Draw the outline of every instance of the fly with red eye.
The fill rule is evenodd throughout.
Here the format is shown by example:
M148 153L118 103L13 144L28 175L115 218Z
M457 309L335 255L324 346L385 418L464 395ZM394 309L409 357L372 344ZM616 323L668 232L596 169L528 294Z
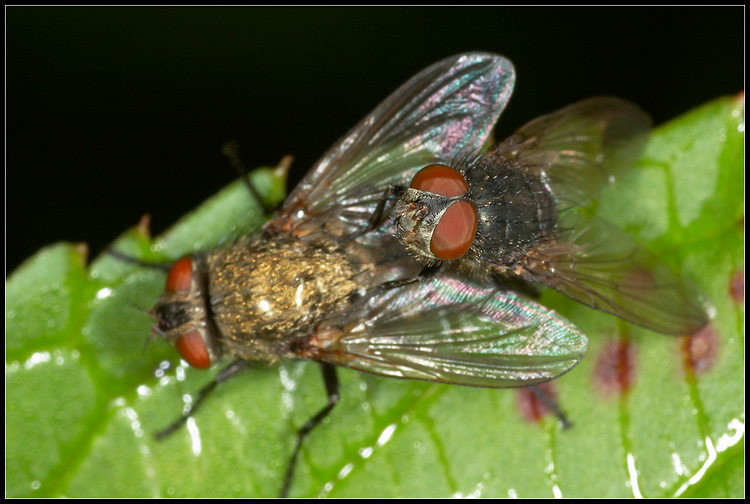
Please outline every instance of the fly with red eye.
M437 266L449 263L472 278L491 277L532 282L554 288L576 300L652 330L667 334L691 334L707 324L706 302L689 281L679 277L653 255L635 243L626 233L600 219L585 217L581 210L596 199L602 187L621 177L636 159L647 139L650 118L635 105L614 97L591 98L530 122L505 141L491 147L485 154L460 160L452 166L428 166L418 173L403 192L394 212L399 238L415 258L430 268L431 275Z
M525 133L575 131L576 124L563 121L564 128L523 128L510 140L477 157L512 92L515 76L512 64L500 55L467 52L441 61L418 73L369 114L322 157L260 231L223 248L190 256L174 263L168 275L165 291L156 303L154 332L171 342L190 365L203 370L229 355L234 361L200 392L187 414L157 435L162 438L178 429L215 387L253 362L275 364L282 360L305 359L321 363L328 401L299 431L281 487L281 496L287 496L303 440L340 401L335 365L383 376L471 386L499 388L534 386L568 373L583 357L589 344L584 334L564 317L498 284L491 276L512 273L523 279L539 280L564 261L558 256L577 252L576 234L588 229L557 218L566 204L572 209L593 190L564 182L573 174L566 163L554 163L571 137L550 135L529 137ZM515 191L496 191L497 167ZM426 265L438 266L446 262L460 264L460 268L435 268L430 276L422 274ZM571 295L560 286L565 277L553 276L543 282ZM600 295L577 278L569 284ZM696 325L678 320L686 314L678 310L672 313L682 327ZM517 206L521 198L531 197L537 206ZM401 199L393 209L388 195L400 193ZM608 310L631 320L623 309ZM521 209L530 211L532 217L518 216ZM633 296L632 292L619 290L617 295ZM618 274L637 270L617 268ZM505 228L499 228L505 211ZM573 268L579 276L587 271Z

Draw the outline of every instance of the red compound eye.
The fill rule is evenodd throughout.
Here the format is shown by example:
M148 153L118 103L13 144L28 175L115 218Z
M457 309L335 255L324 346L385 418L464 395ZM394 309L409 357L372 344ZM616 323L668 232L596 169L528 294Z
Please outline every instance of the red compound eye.
M194 330L189 332L177 340L176 346L182 358L186 361L193 367L199 369L208 369L211 365L211 360L208 351L199 330Z
M466 181L462 175L457 171L449 166L437 164L429 165L418 172L414 177L410 185L411 188L449 197L453 197L465 194L469 189Z
M444 260L458 259L468 252L473 242L477 227L477 216L475 206L471 203L463 201L454 204L448 208L439 221L431 238L430 251L438 258ZM424 168L417 173L410 184L411 188L447 197L454 197L463 195L469 191L467 182L459 172L449 166L438 164L433 164Z
M477 228L477 218L475 206L470 202L460 201L449 207L439 221L433 233L430 244L430 250L438 259L449 260L458 259L468 252L473 242Z
M172 292L186 292L191 289L192 277L192 262L191 257L187 256L177 261L169 270L166 285L166 290Z

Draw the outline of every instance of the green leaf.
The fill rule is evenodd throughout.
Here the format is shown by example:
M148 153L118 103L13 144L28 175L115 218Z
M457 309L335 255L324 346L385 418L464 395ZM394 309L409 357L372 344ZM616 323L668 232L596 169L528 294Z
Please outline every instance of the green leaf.
M676 269L691 277L710 297L716 313L709 330L696 344L705 357L689 367L686 339L657 335L581 305L551 291L541 301L574 321L590 338L589 355L572 371L554 383L560 404L575 426L565 431L553 417L538 423L525 420L519 410L519 391L480 389L385 379L340 368L341 401L327 420L306 439L290 494L297 496L368 497L517 496L521 497L744 496L744 104L729 97L711 103L657 129L640 163L603 196L597 212L629 231ZM193 395L217 373L183 369L173 349L161 339L144 348L152 321L146 314L163 288L164 274L102 255L87 267L84 246L59 243L41 251L8 277L6 293L6 495L16 497L277 496L299 427L326 403L318 365L302 362L252 368L217 388L191 423L161 443L152 436L178 417L184 406L183 395ZM236 182L152 243L142 227L128 231L113 247L135 256L163 262L216 245L259 225L261 212ZM597 366L608 347L625 342L632 345L635 367L632 386L625 392L606 392ZM282 180L267 169L254 172L254 182L272 201L280 201ZM734 285L742 285L742 299L731 293ZM169 361L173 366L164 372L159 365Z

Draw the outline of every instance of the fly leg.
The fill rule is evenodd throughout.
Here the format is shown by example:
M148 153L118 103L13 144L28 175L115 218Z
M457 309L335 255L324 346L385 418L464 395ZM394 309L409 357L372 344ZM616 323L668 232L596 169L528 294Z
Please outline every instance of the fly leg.
M280 495L283 498L287 497L300 449L303 441L308 434L328 415L339 400L339 383L335 368L332 364L322 364L322 371L328 399L328 404L309 420L298 430L296 443L294 451L289 461Z
M440 268L440 264L436 266L425 266L417 276L384 282L369 290L362 296L352 300L352 303L343 318L342 324L346 324L354 310L365 305L370 299L391 289L398 288L414 283L427 281L434 277Z
M530 386L529 388L536 397L546 405L548 406L561 422L564 430L572 427L572 423L568 419L564 413L560 408L556 400L544 391L538 386Z
M166 428L156 433L156 439L161 440L172 434L178 429L194 414L205 399L214 389L218 384L226 381L247 367L247 362L239 360L234 362L218 373L214 379L200 390L194 403L186 408L181 417Z
M366 226L354 232L348 236L348 239L354 239L375 229L381 225L383 220L386 206L391 195L398 195L402 193L404 189L399 186L389 186L381 197Z
M267 205L257 190L247 177L248 171L242 162L239 153L239 145L234 141L229 141L222 148L222 153L228 158L231 165L237 172L239 176L249 191L252 198L256 200L261 207L264 214L269 214L275 211L279 205ZM286 164L286 170L291 163L291 159L284 158L280 164Z

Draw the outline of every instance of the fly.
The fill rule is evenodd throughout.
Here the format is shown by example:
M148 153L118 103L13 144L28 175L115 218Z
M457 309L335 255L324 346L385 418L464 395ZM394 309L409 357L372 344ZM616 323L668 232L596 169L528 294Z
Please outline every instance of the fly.
M589 344L584 334L562 316L472 271L482 268L494 276L510 273L536 281L563 264L562 255L578 260L583 257L575 237L592 228L569 226L562 201L578 202L578 195L558 188L593 189L584 183L564 185L560 180L578 175L570 163L559 165L555 157L568 151L570 134L560 143L555 135L542 135L536 150L526 147L530 140L521 136L477 156L510 96L516 78L513 66L505 57L484 53L466 53L442 60L416 75L378 106L323 156L258 233L215 251L195 254L174 263L169 271L165 291L156 303L154 331L172 343L186 362L199 369L209 368L228 355L234 361L198 394L192 410L157 436L164 437L179 428L218 383L225 381L252 362L276 363L288 359L307 359L321 363L329 402L299 430L296 445L288 465L280 494L287 495L303 438L336 406L339 396L335 365L384 376L481 387L523 387L543 383L566 373L581 360ZM520 217L521 229L507 231L495 243L505 203L494 196L499 186L491 174L500 167L514 175L506 180L521 198L533 197L532 218ZM448 243L448 255L430 248L448 213L458 213L458 227L460 245ZM435 164L454 171L447 195L419 178ZM699 325L684 309L672 312L681 329ZM433 265L458 262L461 267L440 267L424 276L425 264ZM399 187L403 200L394 209L389 197ZM567 276L556 275L547 284L571 294L558 285ZM572 133L579 123L567 121L562 132ZM614 295L630 299L635 295L629 290ZM602 294L603 289L588 288L586 295ZM666 291L677 297L680 289L671 285ZM625 309L609 310L627 319ZM536 133L540 128L526 128L518 133ZM580 276L590 270L568 268ZM594 173L585 163L581 174ZM582 284L571 280L571 292ZM540 131L562 133L548 126ZM450 166L456 159L469 161ZM645 268L646 277L656 269ZM632 266L625 273L639 272Z
M639 107L619 98L599 97L583 101L530 122L506 140L491 147L485 154L460 158L450 166L436 163L420 170L403 190L394 213L400 240L415 258L430 268L454 267L471 277L539 283L555 289L584 304L660 333L681 335L693 333L708 323L706 309L697 290L690 282L678 276L652 254L635 243L627 233L600 219L586 217L582 209L595 199L602 187L619 177L636 160L647 139L650 119Z

